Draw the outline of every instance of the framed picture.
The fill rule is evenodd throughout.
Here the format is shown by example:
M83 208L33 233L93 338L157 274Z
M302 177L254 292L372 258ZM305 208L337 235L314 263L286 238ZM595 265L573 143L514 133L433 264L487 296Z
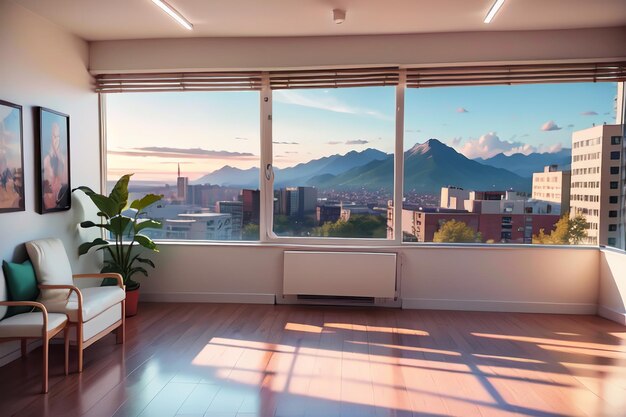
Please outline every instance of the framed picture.
M58 211L70 210L71 206L70 161L70 119L68 115L52 110L40 107L39 112L38 144L39 186L40 193L39 212L43 214Z
M15 104L0 100L0 213L8 212L25 211L24 190L23 134L22 127L22 107Z

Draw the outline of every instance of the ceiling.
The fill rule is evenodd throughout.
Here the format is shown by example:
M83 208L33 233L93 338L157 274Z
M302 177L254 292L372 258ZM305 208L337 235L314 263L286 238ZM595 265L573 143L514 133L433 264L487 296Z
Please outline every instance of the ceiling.
M86 40L142 39L151 38L204 37L319 36L484 31L563 29L626 26L626 0L507 0L492 24L486 25L482 21L494 0L167 0L194 25L194 31L187 31L172 20L149 0L13 0L17 3L44 17ZM347 11L346 21L339 26L332 22L332 8L343 8Z

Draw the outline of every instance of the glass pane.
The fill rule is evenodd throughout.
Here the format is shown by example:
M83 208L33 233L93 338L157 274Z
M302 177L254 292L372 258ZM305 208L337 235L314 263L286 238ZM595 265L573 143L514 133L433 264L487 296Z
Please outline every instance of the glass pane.
M609 181L611 160L619 156L619 142L614 139L622 129L615 122L615 107L616 83L577 83L504 86L457 87L407 90L405 110L403 236L404 241L430 242L485 243L607 244L610 236L608 225L598 225L609 216L608 206L600 204L608 200L608 192L617 185Z
M395 130L395 87L368 87L339 89L280 90L273 93L273 163L275 167L274 194L274 232L280 236L358 238L387 238L387 205L393 194L393 182Z
M159 239L224 240L259 240L259 173L260 157L259 114L259 94L255 92L191 92L169 93L139 93L111 94L106 96L107 161L107 189L111 189L117 179L123 174L134 173L130 185L131 199L139 198L148 193L163 194L163 199L145 210L145 216L164 222L161 230L145 230L146 235Z

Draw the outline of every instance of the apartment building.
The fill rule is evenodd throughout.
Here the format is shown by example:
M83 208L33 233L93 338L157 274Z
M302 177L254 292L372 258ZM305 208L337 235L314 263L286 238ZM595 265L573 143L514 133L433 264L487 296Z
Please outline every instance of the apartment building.
M545 166L543 172L533 173L532 186L532 199L556 203L559 205L561 215L569 212L571 178L571 171L567 170L559 170L558 165Z
M570 217L579 214L583 214L589 224L588 235L584 243L595 245L617 246L620 230L619 222L620 196L622 185L622 175L623 125L614 125L601 125L574 132L572 136L572 161L571 178Z

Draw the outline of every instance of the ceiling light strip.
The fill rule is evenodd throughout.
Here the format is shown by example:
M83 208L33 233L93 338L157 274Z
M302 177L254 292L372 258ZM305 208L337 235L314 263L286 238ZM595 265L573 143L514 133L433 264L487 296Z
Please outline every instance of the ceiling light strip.
M485 24L489 24L493 19L500 9L504 3L505 0L496 0L490 9L485 18L484 21Z
M163 0L153 0L151 1L160 8L172 18L181 25L188 30L192 30L193 26L186 18L169 4Z

